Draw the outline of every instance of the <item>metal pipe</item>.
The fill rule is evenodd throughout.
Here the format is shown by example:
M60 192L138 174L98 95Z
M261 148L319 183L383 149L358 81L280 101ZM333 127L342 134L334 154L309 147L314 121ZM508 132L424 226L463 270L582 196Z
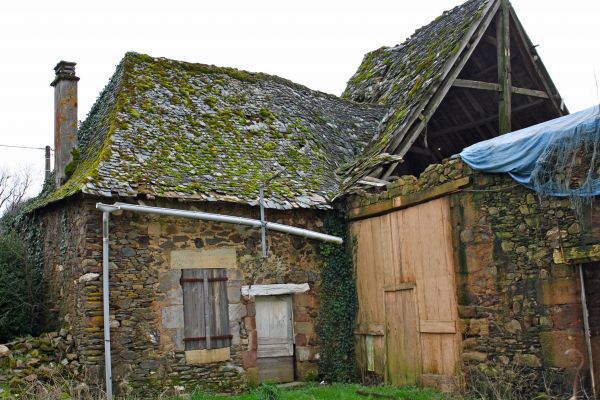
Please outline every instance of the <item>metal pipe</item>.
M593 398L597 398L596 395L596 391L594 373L592 351L591 339L589 323L589 313L587 305L583 272L583 267L581 263L578 266L579 271L580 283L581 286L580 291L580 295L582 307L586 346L588 355L589 370L591 381L592 390Z
M112 400L112 372L111 349L110 326L109 299L109 221L110 211L103 210L103 261L102 266L103 302L103 312L104 334L105 366L106 396L107 400Z
M265 259L267 258L266 235L266 222L265 218L264 199L264 190L262 185L260 185L259 190L260 215L261 227L261 244L262 258Z
M110 212L118 210L148 213L169 216L180 217L219 222L244 225L259 228L263 225L260 220L253 219L242 217L232 216L195 211L180 210L157 207L139 205L135 205L117 202L113 205L109 205L98 203L96 208ZM316 232L309 230L271 222L265 222L266 229L279 232L286 233L307 238L312 239L339 244L343 244L343 239L339 237Z
M121 210L195 219L243 225L271 230L317 240L339 244L343 244L343 238L324 234L304 229L276 223L264 222L264 209L261 213L261 220L195 211L190 211L121 203L117 202L113 205L97 203L96 208L103 212L103 262L102 266L103 276L103 312L104 330L105 364L106 394L108 400L112 400L112 372L110 326L109 298L109 216L111 212ZM265 235L263 236L263 255L266 251Z

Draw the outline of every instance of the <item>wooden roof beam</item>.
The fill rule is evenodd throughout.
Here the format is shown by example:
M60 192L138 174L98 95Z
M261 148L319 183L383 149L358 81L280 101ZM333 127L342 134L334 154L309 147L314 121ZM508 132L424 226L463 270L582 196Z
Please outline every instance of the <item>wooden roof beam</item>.
M445 135L451 133L463 130L477 127L496 120L500 117L496 114L479 120L456 126L448 128L438 131L429 133L429 136L433 138ZM528 110L528 109L533 108L543 103L544 101L542 98L533 102L517 107L513 108L512 112L516 113Z
M499 134L507 133L511 131L512 111L512 85L510 41L510 13L508 0L501 0L501 6L496 21L497 33L496 37L497 43L498 71L498 80L500 89L499 110Z
M387 147L387 153L403 156L410 148L426 125L426 121L430 119L452 86L452 82L455 81L458 76L476 48L499 8L499 3L493 0L488 6L485 12L485 16L480 23L472 28L472 31L467 34L461 45L461 50L459 50L452 60L448 61L449 69L442 74L445 78L436 92L422 110L418 111L424 115L425 119L417 122L417 114L409 119L407 126L401 127L404 129L409 128L404 133L400 132L394 132L393 136L398 135ZM389 166L383 174L381 178L385 179L392 174L397 165L395 162ZM384 171L379 169L369 175L378 175Z
M453 85L455 87L472 89L493 91L500 92L502 91L500 84L495 83L478 81L461 79L456 79ZM536 97L540 98L549 99L550 97L546 92L538 90L524 88L514 87L514 85L511 89L511 93L524 95L532 97Z
M569 114L569 112L563 101L563 100L551 79L544 65L541 61L530 39L524 29L513 8L510 6L510 15L514 23L516 33L520 39L528 49L526 53L535 71L540 78L545 89L548 94L554 108L560 116Z

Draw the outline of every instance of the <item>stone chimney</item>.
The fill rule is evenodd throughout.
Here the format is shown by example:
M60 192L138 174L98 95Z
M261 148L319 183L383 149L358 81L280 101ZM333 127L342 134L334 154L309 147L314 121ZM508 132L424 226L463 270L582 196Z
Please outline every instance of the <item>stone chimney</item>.
M59 186L65 181L65 168L72 160L72 150L77 147L77 107L78 103L77 86L79 79L75 74L75 67L76 63L72 62L60 61L54 69L56 74L54 79L51 84L54 88L54 162L56 185Z

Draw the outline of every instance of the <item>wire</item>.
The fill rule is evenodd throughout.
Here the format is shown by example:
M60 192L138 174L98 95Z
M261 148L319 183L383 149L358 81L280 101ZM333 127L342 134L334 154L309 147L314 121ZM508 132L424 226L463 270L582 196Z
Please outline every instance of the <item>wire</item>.
M24 146L10 145L6 145L0 144L0 147L2 147L16 148L25 149L42 150L46 150L46 148L44 147L34 147ZM49 149L52 151L53 151L53 149Z

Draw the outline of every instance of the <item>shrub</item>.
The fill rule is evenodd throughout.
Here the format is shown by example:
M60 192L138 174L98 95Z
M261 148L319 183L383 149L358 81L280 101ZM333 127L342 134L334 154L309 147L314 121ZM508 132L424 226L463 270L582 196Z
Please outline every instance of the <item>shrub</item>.
M13 230L0 230L0 342L5 342L18 335L32 334L38 335L40 326L39 321L41 308L40 301L42 297L40 292L41 288L41 272L36 270L27 253L25 244L22 240Z

